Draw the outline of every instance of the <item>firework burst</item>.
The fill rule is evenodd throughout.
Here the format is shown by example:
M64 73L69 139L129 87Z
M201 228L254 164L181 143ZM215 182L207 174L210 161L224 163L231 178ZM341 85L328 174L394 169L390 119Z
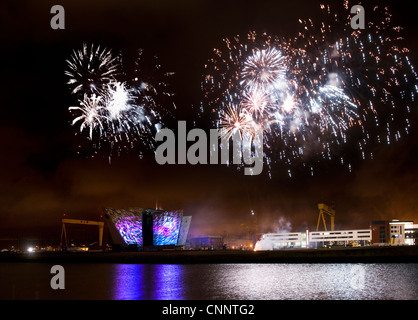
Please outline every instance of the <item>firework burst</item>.
M244 87L254 90L260 89L261 91L270 90L275 87L276 82L278 84L285 79L285 75L287 70L285 58L281 52L273 47L268 47L265 49L254 49L251 55L250 54L243 63L242 69L240 73L241 83Z
M143 50L139 50L138 57L135 62L135 68L130 81L119 81L118 78L126 78L126 73L122 72L121 55L114 56L111 50L97 46L84 44L81 50L73 51L71 59L67 61L68 69L64 72L69 78L68 82L74 94L78 97L78 105L69 108L73 118L72 125L80 125L80 132L88 131L88 139L93 142L96 149L103 148L108 145L112 154L115 149L119 152L123 148L132 148L136 141L147 148L153 148L153 137L152 133L156 130L156 126L162 122L162 114L169 111L161 105L166 104L175 107L174 103L170 100L173 95L165 79L174 73L162 73L161 67L156 56L152 56L152 64L149 59L144 62ZM144 70L143 65L154 67Z
M121 64L120 63L120 57L113 55L112 50L99 46L83 44L82 49L73 51L70 59L66 61L68 67L64 74L70 78L67 83L72 89L72 94L79 93L83 95L86 93L95 93L100 92L101 89L110 82L115 80L115 79L120 73Z
M409 115L417 92L417 75L408 57L408 49L401 47L400 28L392 26L391 16L387 8L374 7L368 17L371 21L365 30L352 30L351 25L350 5L347 1L334 11L330 6L322 5L324 20L316 24L312 20L300 21L302 29L297 35L288 39L281 37L251 32L243 39L239 36L224 40L224 49L214 49L214 57L208 61L202 86L206 105L210 106L216 125L227 123L227 133L237 129L234 123L242 124L247 132L260 127L264 132L264 148L268 164L281 163L290 166L300 163L312 172L314 164L324 159L330 160L337 158L351 169L350 161L346 161L342 146L346 144L356 144L362 159L372 158L376 143L390 143L408 133L410 125Z

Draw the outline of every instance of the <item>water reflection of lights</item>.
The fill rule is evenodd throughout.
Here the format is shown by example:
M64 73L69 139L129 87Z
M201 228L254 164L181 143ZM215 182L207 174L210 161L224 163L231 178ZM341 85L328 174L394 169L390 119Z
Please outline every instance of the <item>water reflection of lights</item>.
M115 269L115 273L113 277L114 281L114 299L119 300L130 300L141 299L143 295L142 293L143 271L145 267L144 265L118 264Z
M293 300L297 299L312 300L331 300L336 299L340 300L399 299L416 299L417 286L416 282L411 280L418 275L418 265L404 265L400 266L380 264L340 264L282 264L216 265L212 273L218 275L213 283L213 291L223 292L219 299L247 300L256 299ZM357 288L353 286L353 267L360 267L364 272L364 284ZM390 286L396 283L396 290ZM223 272L215 269L220 267Z
M206 264L188 265L150 264L138 265L122 264L113 266L113 299L126 300L177 300L192 299L203 300L210 299L233 300L300 300L374 300L385 299L408 300L417 298L417 285L415 280L418 275L418 264L348 264L344 263L328 264ZM353 270L359 267L364 273L364 282L360 285L353 280Z
M179 300L184 299L184 284L183 286L184 277L183 270L184 266L180 265L161 264L161 265L146 264L142 265L128 264L118 264L114 270L115 273L113 277L114 281L114 290L113 299L120 300Z
M346 264L332 264L328 265L304 264L298 265L278 264L250 265L243 267L237 265L223 266L225 277L220 278L217 282L217 286L222 287L224 292L228 291L227 295L233 299L284 299L288 300L297 299L334 299L335 296L341 299L357 299L359 292L353 290L350 286L350 265ZM228 272L229 267L233 269L233 272Z

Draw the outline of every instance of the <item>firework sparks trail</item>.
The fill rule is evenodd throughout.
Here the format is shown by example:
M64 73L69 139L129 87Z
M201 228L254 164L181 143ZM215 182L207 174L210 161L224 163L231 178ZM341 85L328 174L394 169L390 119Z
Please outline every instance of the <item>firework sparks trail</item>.
M100 105L101 97L94 94L91 97L86 95L82 101L80 101L80 106L70 107L69 110L75 110L80 111L82 115L75 118L72 122L73 125L82 120L80 127L80 132L82 132L85 128L89 128L89 136L92 140L93 131L97 126L101 133L104 128L102 122L103 118L101 115L100 110L104 107Z
M222 137L228 140L237 132L241 139L245 134L252 134L254 127L252 117L246 112L242 110L239 106L233 105L228 105L221 115L220 125L221 133Z
M324 21L316 24L310 19L306 21L299 20L303 28L296 37L288 38L250 32L244 40L238 35L230 39L224 39L225 48L214 50L214 57L208 61L202 86L205 101L202 105L207 104L212 113L215 124L225 129L226 137L231 137L235 129L249 131L261 127L265 136L263 140L267 163L285 163L290 169L296 163L301 163L313 173L313 166L322 159L339 158L341 162L351 168L351 163L340 154L342 144L356 143L362 159L373 158L373 147L379 143L397 141L404 134L408 134L411 125L409 115L417 93L417 75L408 57L408 49L401 47L400 28L392 25L391 18L388 8L374 7L368 15L369 23L365 30L353 30L350 23L351 19L349 2L345 1L343 7L335 10L326 5L321 5L324 15Z

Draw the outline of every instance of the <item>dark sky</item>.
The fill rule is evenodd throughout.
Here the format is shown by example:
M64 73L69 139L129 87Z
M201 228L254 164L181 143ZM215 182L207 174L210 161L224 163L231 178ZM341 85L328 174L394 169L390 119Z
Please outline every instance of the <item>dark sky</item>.
M298 18L316 17L320 12L319 1L266 1L205 1L201 0L103 1L1 1L0 8L1 71L0 164L0 235L39 236L59 234L61 214L66 213L68 217L92 219L97 218L104 207L154 207L157 200L164 209L183 209L186 214L193 216L192 232L215 234L240 232L243 224L251 223L250 209L255 210L260 232L277 228L281 217L289 222L294 230L316 226L318 202L334 203L337 211L336 229L367 228L371 220L398 218L418 221L418 139L418 129L413 127L410 135L395 144L377 147L374 160L359 162L351 173L338 167L324 165L314 177L303 175L291 178L279 172L271 178L266 174L251 178L232 167L208 165L157 165L152 154L140 159L136 150L112 157L111 164L105 155L90 157L78 154L81 136L75 136L68 108L72 101L64 73L66 59L85 42L93 42L129 52L142 48L158 54L165 69L176 73L172 82L178 108L172 119L194 121L195 109L202 97L200 87L205 63L212 55L213 48L221 46L223 38L253 30L275 34L293 35L299 26ZM418 66L416 18L407 1L389 1L396 22L404 27L405 44L411 49L410 60ZM66 30L51 30L50 25L50 9L56 3L65 7ZM413 118L418 115L414 105Z

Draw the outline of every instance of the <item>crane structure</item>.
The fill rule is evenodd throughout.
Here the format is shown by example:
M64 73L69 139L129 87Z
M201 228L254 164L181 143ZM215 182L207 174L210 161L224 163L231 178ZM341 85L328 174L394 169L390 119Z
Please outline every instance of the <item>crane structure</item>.
M99 230L99 245L101 248L103 239L104 222L102 221L83 220L62 218L62 223L61 244L62 243L63 236L65 240L65 244L66 248L68 248L67 235L66 228L66 224L76 224L87 225L98 226Z
M334 231L335 213L335 209L323 203L319 203L318 206L319 211L319 215L317 225L316 231L318 231L320 222L322 218L324 226L326 232L327 230L324 213L330 216L331 231Z

